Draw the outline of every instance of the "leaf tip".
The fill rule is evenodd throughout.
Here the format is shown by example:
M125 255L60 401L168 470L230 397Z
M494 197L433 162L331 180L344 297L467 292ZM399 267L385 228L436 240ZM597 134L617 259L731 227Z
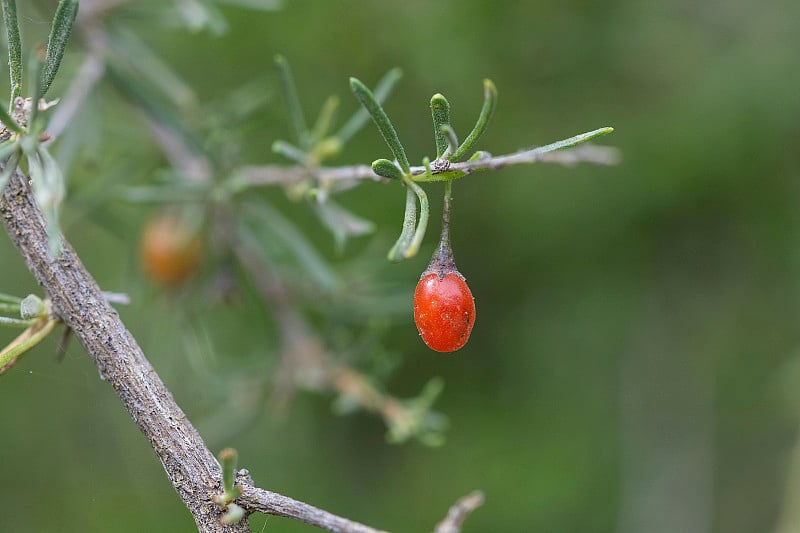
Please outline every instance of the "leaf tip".
M365 87L361 81L358 78L354 77L349 77L349 82L351 89L355 92Z

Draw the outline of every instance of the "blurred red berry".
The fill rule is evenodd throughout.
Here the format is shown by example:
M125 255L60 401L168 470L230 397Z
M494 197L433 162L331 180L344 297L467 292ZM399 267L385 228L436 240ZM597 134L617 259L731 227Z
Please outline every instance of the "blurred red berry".
M202 252L202 242L196 229L192 227L180 216L168 212L154 217L145 225L140 242L140 256L145 273L154 281L162 285L175 287L184 282L197 268Z

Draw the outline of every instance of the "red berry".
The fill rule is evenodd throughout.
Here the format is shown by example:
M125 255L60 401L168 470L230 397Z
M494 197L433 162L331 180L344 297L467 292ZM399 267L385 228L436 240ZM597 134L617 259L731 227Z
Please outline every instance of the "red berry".
M449 271L441 277L439 273L428 270L422 276L416 288L414 296L414 320L421 337L427 346L438 352L453 352L463 347L468 340L475 321L475 303L471 292L463 276L456 270Z
M149 220L143 231L140 243L140 255L145 272L153 280L162 285L174 287L180 285L196 270L202 254L202 242L197 230L193 228L182 218L172 213L162 213Z

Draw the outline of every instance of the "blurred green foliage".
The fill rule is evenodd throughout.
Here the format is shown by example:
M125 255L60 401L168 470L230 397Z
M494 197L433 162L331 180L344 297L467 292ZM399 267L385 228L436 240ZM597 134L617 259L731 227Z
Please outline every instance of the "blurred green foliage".
M436 91L449 97L455 130L467 133L481 104L480 80L491 77L499 90L499 106L480 148L501 154L610 124L617 132L602 141L620 147L625 158L617 168L536 166L479 174L455 183L452 237L456 259L477 300L477 322L468 346L454 355L433 354L419 340L411 319L411 292L435 244L434 229L417 259L393 266L383 260L402 219L403 196L396 184L365 183L336 199L377 226L374 235L349 241L341 253L311 211L276 188L263 193L333 265L343 290L307 313L332 347L360 346L353 361L399 397L413 396L435 375L446 385L436 407L450 419L445 445L387 445L381 420L371 415L333 416L330 396L300 393L282 413L268 408L268 389L277 366L275 325L245 283L234 305L215 302L202 279L176 294L165 294L143 279L137 256L138 231L154 208L119 201L119 186L152 184L166 164L140 115L104 83L55 146L70 185L61 220L67 235L103 289L129 293L133 303L119 311L155 367L214 451L233 445L258 484L355 520L393 531L429 531L456 498L480 487L488 500L467 522L464 531L641 532L761 532L774 530L780 514L800 409L800 330L795 323L800 312L800 112L796 1L742 2L491 2L487 1L395 2L296 0L273 12L217 5L228 27L223 35L152 23L162 3L144 1L112 19L115 27L133 33L182 76L201 104L223 101L246 84L265 104L233 126L196 113L197 129L205 118L252 163L281 162L269 146L290 132L272 57L280 52L290 59L306 115L313 117L330 93L339 95L343 118L358 107L346 84L351 74L371 85L391 67L402 67L405 76L385 106L410 154L434 154L428 102ZM194 526L141 435L77 343L70 346L63 364L54 363L55 340L48 340L0 381L0 492L8 507L0 519L0 531L190 531ZM1 291L23 295L38 290L7 238L2 238ZM366 164L389 153L370 124L330 164ZM19 6L25 43L45 39L54 2L41 0ZM48 96L62 95L83 56L77 40ZM269 517L266 531L309 531L307 526ZM434 183L427 192L437 199L443 186ZM253 517L253 530L261 530L264 517ZM3 343L17 333L1 331Z

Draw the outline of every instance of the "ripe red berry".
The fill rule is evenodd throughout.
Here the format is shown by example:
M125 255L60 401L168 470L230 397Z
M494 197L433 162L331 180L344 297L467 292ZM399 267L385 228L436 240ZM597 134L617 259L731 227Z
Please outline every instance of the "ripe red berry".
M456 269L440 277L439 273L425 271L416 288L414 296L414 320L421 337L427 346L438 352L453 352L463 347L468 340L475 321L475 303L471 292L464 278Z

